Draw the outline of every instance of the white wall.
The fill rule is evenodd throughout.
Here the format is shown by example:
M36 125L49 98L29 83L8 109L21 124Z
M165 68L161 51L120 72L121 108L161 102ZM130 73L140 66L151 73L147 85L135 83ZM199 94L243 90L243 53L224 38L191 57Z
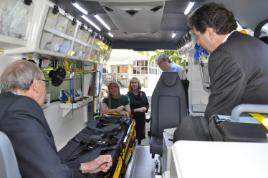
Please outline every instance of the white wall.
M19 56L13 56L1 55L0 53L0 75L1 75L3 71L7 66L8 65L13 62L22 58L18 57Z
M87 105L81 108L71 111L65 116L63 116L63 111L59 106L59 102L55 102L50 104L43 109L44 113L54 137L55 142L58 150L62 148L66 143L82 129L85 127L88 116L87 115ZM0 75L1 75L6 66L11 63L17 60L21 59L21 56L10 56L0 55Z
M87 105L83 107L78 109L74 109L74 110L69 112L66 116L63 116L63 111L59 106L59 102L53 102L55 103L51 103L48 107L44 109L44 113L54 137L55 143L58 150L60 149L72 138L81 130L86 126L87 116Z
M189 58L188 63L189 61L189 70L188 74L190 83L188 93L189 91L189 107L190 111L192 114L199 113L203 113L205 110L206 106L208 102L209 92L204 89L202 80L200 68L200 64L195 64L194 62L193 53L194 55L194 50L192 49L189 53Z
M148 75L148 88L145 89L145 91L147 96L152 96L152 94L158 81L160 77L160 75Z

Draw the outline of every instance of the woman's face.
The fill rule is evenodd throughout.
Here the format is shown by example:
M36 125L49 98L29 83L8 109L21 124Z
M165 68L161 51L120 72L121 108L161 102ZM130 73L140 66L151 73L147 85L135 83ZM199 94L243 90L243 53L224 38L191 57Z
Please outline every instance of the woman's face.
M119 95L119 87L115 84L111 84L109 88L109 92L112 97L118 97Z
M137 80L136 79L132 79L130 82L130 83L132 90L138 90L139 84Z

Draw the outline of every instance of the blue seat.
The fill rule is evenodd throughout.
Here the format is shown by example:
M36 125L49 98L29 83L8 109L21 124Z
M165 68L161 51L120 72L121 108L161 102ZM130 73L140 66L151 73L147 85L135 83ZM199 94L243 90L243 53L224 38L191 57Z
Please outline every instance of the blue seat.
M0 131L0 178L21 178L15 154L11 143L9 139L4 133Z

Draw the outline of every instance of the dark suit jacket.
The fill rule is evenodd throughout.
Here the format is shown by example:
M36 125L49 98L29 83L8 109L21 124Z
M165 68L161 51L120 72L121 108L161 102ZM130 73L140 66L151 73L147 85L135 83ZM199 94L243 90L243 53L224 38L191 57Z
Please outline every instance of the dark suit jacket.
M268 45L255 38L237 32L233 32L229 37L226 42L222 44L210 55L208 67L211 83L211 93L205 113L205 117L207 118L214 114L224 114L229 115L234 107L240 104L268 104Z
M17 158L20 171L23 178L68 178L75 177L76 173L66 165L61 163L61 161L58 156L57 153L52 133L43 114L42 108L33 100L31 98L22 96L18 96L11 93L5 93L0 95L0 130L7 134L13 145Z

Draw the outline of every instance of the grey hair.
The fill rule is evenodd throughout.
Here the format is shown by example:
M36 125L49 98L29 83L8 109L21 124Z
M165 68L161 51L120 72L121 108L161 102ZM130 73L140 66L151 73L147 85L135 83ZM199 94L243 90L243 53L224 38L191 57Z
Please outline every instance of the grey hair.
M162 53L158 55L157 55L155 59L155 62L158 63L161 61L166 61L170 63L171 61L168 56L169 55L167 55L163 53Z
M34 79L40 79L43 75L42 71L33 63L25 60L19 60L7 66L0 78L0 89L1 93L10 92L14 92L18 89L22 90L26 90L29 89Z

